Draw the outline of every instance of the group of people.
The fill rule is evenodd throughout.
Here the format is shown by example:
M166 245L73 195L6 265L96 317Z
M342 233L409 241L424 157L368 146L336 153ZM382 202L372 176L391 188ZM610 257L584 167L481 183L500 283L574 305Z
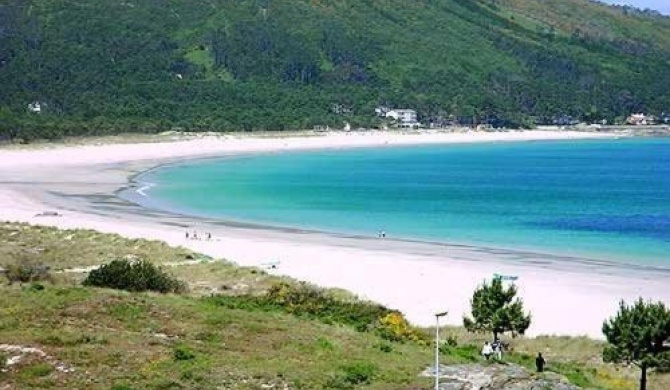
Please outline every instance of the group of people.
M495 359L500 360L502 359L502 354L503 344L496 338L493 343L485 342L485 343L482 349L482 354L488 361L492 355ZM535 360L537 372L543 372L546 362L544 358L541 353L538 353Z
M488 361L492 356L498 360L502 360L502 351L503 347L501 341L497 339L493 343L485 342L485 343L482 349L482 354Z
M191 233L188 231L185 232L185 237L188 241L188 239L198 240L200 239L197 232L195 230ZM205 233L204 239L209 241L212 238L211 233Z

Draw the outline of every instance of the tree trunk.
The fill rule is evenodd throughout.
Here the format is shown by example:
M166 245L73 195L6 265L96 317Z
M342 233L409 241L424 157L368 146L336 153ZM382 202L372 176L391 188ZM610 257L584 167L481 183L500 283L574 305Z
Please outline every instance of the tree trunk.
M640 386L639 390L646 390L647 380L647 369L646 365L642 365L641 368Z
M493 341L499 340L498 339L498 333L497 331L493 331L494 338Z

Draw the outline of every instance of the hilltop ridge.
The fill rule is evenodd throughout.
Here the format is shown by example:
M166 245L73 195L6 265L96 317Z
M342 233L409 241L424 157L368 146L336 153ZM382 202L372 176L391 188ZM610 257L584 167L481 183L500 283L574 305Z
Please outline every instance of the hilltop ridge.
M197 130L277 130L311 128L318 125L341 127L346 120L354 126L378 126L373 109L379 105L415 108L424 121L456 118L493 122L510 127L549 122L562 114L588 121L613 120L641 111L659 114L670 109L670 18L584 0L421 0L409 3L398 0L333 1L209 0L195 3L182 0L137 2L127 1L84 3L68 0L10 0L0 7L0 106L0 138L52 138L73 135L155 132L174 129ZM39 102L40 114L27 108Z

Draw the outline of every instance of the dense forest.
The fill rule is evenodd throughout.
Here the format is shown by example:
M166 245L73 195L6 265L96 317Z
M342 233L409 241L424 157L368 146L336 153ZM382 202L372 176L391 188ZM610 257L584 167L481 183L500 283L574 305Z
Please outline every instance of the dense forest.
M657 114L670 110L670 18L625 7L613 7L588 0L206 0L4 0L0 5L0 140L27 140L78 135L101 135L122 132L274 130L310 128L320 126L342 127L345 121L355 126L378 126L374 108L379 105L416 109L424 122L456 118L495 122L510 126L529 126L565 115L587 121L613 120L639 110Z

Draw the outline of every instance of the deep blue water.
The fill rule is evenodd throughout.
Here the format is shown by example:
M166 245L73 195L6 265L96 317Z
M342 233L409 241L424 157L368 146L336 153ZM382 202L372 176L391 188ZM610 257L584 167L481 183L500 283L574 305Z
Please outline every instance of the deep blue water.
M264 224L375 236L382 229L390 237L419 239L505 248L526 249L611 260L670 266L670 139L637 139L535 142L404 147L285 153L199 161L159 168L141 179L156 184L149 192L153 205L188 214Z

